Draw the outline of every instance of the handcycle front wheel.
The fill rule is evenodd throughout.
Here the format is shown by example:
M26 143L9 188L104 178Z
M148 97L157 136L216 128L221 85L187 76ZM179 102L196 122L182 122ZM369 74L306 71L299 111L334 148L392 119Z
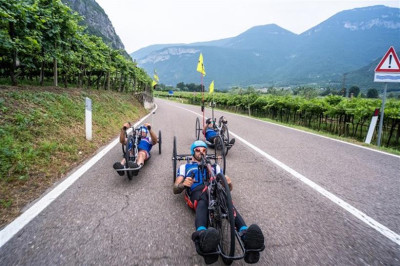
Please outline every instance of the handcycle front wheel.
M217 201L219 205L219 211L220 219L215 224L217 230L219 230L221 238L220 243L220 247L222 255L222 259L225 264L230 265L233 261L235 250L235 236L236 238L235 223L234 212L231 194L230 191L229 186L225 177L223 174L219 173L217 176L217 182L221 185L217 185L216 196Z
M123 156L125 156L125 144L121 144ZM128 136L127 131L128 130L124 130L125 139L127 139Z
M128 166L128 163L131 156L130 157L130 149L131 149L132 151L134 148L134 140L133 136L129 135L125 145L125 152L124 156L125 160L125 166ZM126 171L128 179L131 180L132 180L133 175L132 171L128 171L130 170Z
M215 163L216 163L221 166L224 174L226 173L226 157L225 159L226 152L226 148L223 141L222 137L219 135L215 137L214 142L214 153L215 159L214 157Z
M158 140L159 154L161 154L161 147L162 143L161 130L159 130L158 135Z
M202 130L200 126L200 121L198 117L196 119L195 135L196 140L199 140L200 136L200 133Z
M224 123L222 126L222 130L221 130L223 141L225 145L225 155L227 155L229 150L228 146L230 141L229 136L229 132L228 128Z
M174 136L173 143L173 149L172 158L173 174L173 183L175 183L177 171L177 155L176 140L176 136Z

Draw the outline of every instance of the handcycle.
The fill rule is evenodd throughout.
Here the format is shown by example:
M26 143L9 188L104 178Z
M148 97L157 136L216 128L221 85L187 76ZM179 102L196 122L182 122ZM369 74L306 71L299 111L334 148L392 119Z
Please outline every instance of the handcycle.
M206 141L206 142L208 146L216 148L221 149L219 143L223 143L224 145L224 151L225 155L227 155L229 150L230 150L234 143L235 142L231 143L231 141L227 124L228 122L224 116L221 116L218 121L218 125L216 122L216 118L214 116L214 111L215 103L211 103L212 111L212 119L213 129L217 132L217 136L213 144L208 141ZM195 138L198 140L200 137L200 133L204 131L201 127L199 118L197 116L196 120L195 133Z
M219 231L221 239L216 252L206 253L202 252L198 244L196 244L196 251L203 256L213 255L217 254L221 256L224 263L230 265L234 260L238 260L244 258L245 252L262 251L265 247L255 250L245 249L244 245L235 227L235 220L233 203L228 183L224 174L222 172L215 175L213 170L212 165L217 163L218 159L213 155L203 155L199 167L205 168L207 173L206 183L209 206L208 205L209 216L209 225ZM192 156L188 154L177 154L176 145L176 137L174 137L173 156L174 183L175 183L176 177L177 161L191 161ZM189 198L186 190L185 194L185 198ZM236 250L234 246L238 247Z
M142 127L138 127L138 128L131 127L132 129L132 134L128 134L126 129L125 131L125 135L127 139L126 143L122 144L123 157L125 158L125 165L128 166L128 162L131 161L136 161L138 154L138 146L141 139L142 131ZM140 170L143 166L144 165L139 165L139 166L135 168L131 168L127 167L123 169L119 169L116 171L125 171L127 175L129 180L131 180L134 175L134 171L136 171ZM157 138L159 154L161 154L162 148L161 150L162 144L161 130L159 130L158 133L158 140Z
M218 159L218 164L222 167L224 175L226 171L226 158L227 150L225 146L224 142L221 136L217 135L214 140L214 143L210 143L210 142L205 140L205 143L210 147L214 149L214 157ZM196 121L196 140L199 140L200 136L200 131L201 131L199 118L197 116Z

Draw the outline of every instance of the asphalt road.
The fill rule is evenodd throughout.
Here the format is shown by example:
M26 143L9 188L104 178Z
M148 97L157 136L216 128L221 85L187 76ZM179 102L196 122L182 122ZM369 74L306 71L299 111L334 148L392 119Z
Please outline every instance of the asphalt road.
M392 239L373 224L366 222L369 218L391 232L396 238L400 232L400 157L377 152L292 129L232 114L215 111L216 118L222 114L227 118L229 130L239 138L228 155L226 174L230 176L234 184L232 195L235 205L248 224L257 223L263 230L266 240L266 249L261 254L259 265L400 265L400 240ZM195 112L200 115L200 107L179 104L157 99L158 110L145 121L153 123L153 129L162 131L162 153L158 154L158 146L153 147L151 158L132 181L118 175L112 168L113 163L121 159L122 152L119 144L104 156L36 217L0 248L0 265L203 265L203 259L196 253L191 237L194 227L194 213L184 204L183 195L172 194L173 175L171 158L173 136L177 137L178 153L189 153L189 148L195 137ZM324 196L318 188L329 192L338 198ZM355 211L342 208L343 202L352 207ZM270 160L264 154L278 160L280 164ZM243 265L245 261L235 261L233 265ZM206 116L211 117L211 110L206 108ZM363 213L361 218L357 217L358 211Z

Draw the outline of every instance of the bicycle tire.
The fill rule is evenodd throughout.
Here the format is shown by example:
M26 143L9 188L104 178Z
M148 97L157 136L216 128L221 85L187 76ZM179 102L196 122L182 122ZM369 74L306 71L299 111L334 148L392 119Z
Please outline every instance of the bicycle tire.
M196 119L195 134L196 141L197 140L199 140L200 136L201 129L200 125L200 121L198 117Z
M176 140L176 136L174 136L173 143L173 151L172 158L173 174L173 183L175 183L177 170L177 153Z
M124 155L125 161L125 166L127 166L128 168L128 164L130 157L129 144L132 143L132 144L131 148L134 149L134 141L133 136L130 135L127 140L127 142L125 148L125 157ZM132 180L133 175L132 171L126 171L128 179L131 180Z
M225 155L227 155L229 150L227 147L227 144L228 146L230 140L229 136L229 132L228 128L224 123L222 126L222 136L225 146Z
M217 181L220 182L221 186L217 186L216 197L222 214L219 225L217 228L220 232L221 239L220 244L220 248L222 253L228 257L234 257L235 249L235 236L236 238L234 212L231 194L227 181L224 175L220 173L217 176ZM227 258L222 255L222 259L225 264L230 265L233 261L233 259Z
M161 147L162 141L161 130L159 130L158 135L158 142L159 150L159 154L161 154Z
M223 141L222 137L219 134L214 140L214 147L215 163L219 165L222 169L222 170L225 175L226 169L226 158L225 156L226 152L226 148Z

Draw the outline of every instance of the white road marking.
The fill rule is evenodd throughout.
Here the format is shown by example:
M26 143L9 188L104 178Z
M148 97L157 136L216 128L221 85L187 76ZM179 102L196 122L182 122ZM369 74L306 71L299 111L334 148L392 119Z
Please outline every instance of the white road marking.
M32 220L42 211L48 206L77 180L89 169L96 163L116 145L119 143L119 137L118 137L97 154L89 160L89 161L68 177L61 183L32 206L3 229L0 232L0 248ZM153 110L134 125L135 128L139 125L153 113L158 107Z
M249 147L256 151L269 160L289 173L293 176L298 179L330 200L347 211L351 214L386 237L395 243L400 245L400 235L396 233L391 230L368 216L364 213L354 207L320 186L299 173L254 145L240 137L236 134L229 130L229 133ZM198 116L202 116L202 114L199 114L191 110L189 110L179 106L174 106L180 108L193 113ZM341 141L338 141L348 144L358 146L356 145ZM292 129L293 128L282 126L286 128ZM369 150L375 151L377 150L370 149ZM320 136L315 134L309 133L318 136ZM390 154L384 153L390 155Z
M231 131L229 132L237 139L238 139L251 148L256 151L269 160L301 181L327 198L347 211L363 222L377 231L397 244L400 245L400 236L383 225L371 218L364 213L354 207L320 186L294 170L260 149L254 145L248 142Z
M400 159L400 156L386 152L374 149L356 144L344 141L329 137L310 132L309 132L299 129L286 126L258 119L239 114L235 114L223 111L218 110L218 111L232 115L242 116L242 117L258 121L272 125L286 128L292 130L315 136L322 138L328 139L334 141L353 146L359 148L369 150L375 152L380 153L398 158Z

